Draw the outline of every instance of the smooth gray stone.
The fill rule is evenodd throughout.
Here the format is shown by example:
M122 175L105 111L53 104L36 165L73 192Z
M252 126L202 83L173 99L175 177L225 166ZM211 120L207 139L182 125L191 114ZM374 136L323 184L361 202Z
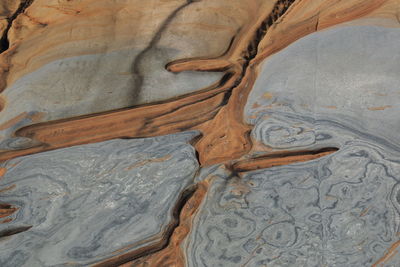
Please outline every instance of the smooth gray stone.
M232 177L219 178L214 181L200 210L194 220L193 228L185 244L185 250L187 257L187 266L319 266L370 266L384 255L389 247L399 240L398 235L400 224L400 158L390 158L378 147L370 143L358 141L348 143L339 151L329 156L312 161L246 173L242 178ZM400 256L395 255L396 260L400 263Z
M12 204L20 209L12 216L14 221L0 225L0 232L24 226L33 226L29 230L0 239L0 266L25 266L29 267L42 266L84 266L146 246L159 242L167 226L172 220L172 211L180 195L185 188L192 184L198 165L194 148L188 143L198 132L186 133L145 139L125 140L115 140L99 143L79 146L13 159L0 166L7 168L7 172L0 182L0 190L15 185L12 189L1 193L0 202Z
M351 138L376 139L378 143L383 143L399 151L400 145L400 119L398 115L400 111L400 31L396 28L386 28L370 26L346 26L315 33L303 38L266 60L262 65L261 70L246 106L246 120L255 126L251 136L256 140L276 150L288 150L316 146L341 146ZM255 103L260 106L253 109ZM269 97L263 97L267 93Z

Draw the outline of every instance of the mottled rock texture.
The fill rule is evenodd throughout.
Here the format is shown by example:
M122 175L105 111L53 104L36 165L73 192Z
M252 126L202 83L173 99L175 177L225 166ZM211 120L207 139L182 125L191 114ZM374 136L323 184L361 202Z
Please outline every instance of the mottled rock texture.
M187 239L184 248L187 266L370 266L379 260L394 243L398 242L399 216L399 205L398 192L400 177L399 169L400 165L399 154L390 154L369 142L348 142L339 152L318 160L286 166L250 172L236 176L215 179L199 212L194 221L191 233ZM400 263L400 256L395 253L393 262Z
M171 227L177 222L175 207L182 196L182 191L192 184L198 165L193 148L186 142L196 135L195 132L177 135L135 140L114 140L101 143L79 146L18 158L0 166L8 170L0 181L1 201L9 204L18 209L7 218L12 220L0 226L1 239L0 266L84 266L101 262L129 253L133 256L145 247L155 247L160 246ZM27 230L16 234L9 234L18 229Z
M399 113L400 59L400 33L399 29L365 26L345 26L310 35L294 43L282 51L266 60L262 65L246 106L246 120L255 125L251 135L254 145L252 155L257 165L248 160L232 165L239 173L227 174L214 180L192 226L192 232L185 241L183 248L187 257L186 266L370 266L378 262L384 266L395 266L400 263L400 256L390 251L398 247L399 215L399 200L397 194L400 179L399 118L395 115ZM249 172L240 171L270 167L271 159L262 155L276 151L286 152L290 156L291 152L333 146L339 147L339 151L319 159L297 164ZM385 258L385 254L391 254L390 260Z
M400 141L399 137L400 69L400 0L123 0L20 0L0 2L0 266L156 266L400 266L399 217Z

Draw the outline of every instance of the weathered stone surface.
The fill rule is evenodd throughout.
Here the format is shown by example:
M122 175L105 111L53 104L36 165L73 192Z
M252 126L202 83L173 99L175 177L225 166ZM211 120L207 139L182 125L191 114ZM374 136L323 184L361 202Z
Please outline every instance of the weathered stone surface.
M35 0L26 10L15 19L8 35L11 44L10 49L0 56L0 64L5 68L0 78L0 91L4 90L1 96L4 102L0 125L1 140L10 137L18 128L37 122L59 119L128 107L135 105L164 100L190 93L210 86L222 79L223 73L189 71L177 74L171 73L165 69L166 64L176 59L198 57L216 57L225 53L232 39L241 27L249 21L259 5L260 0L244 1L187 1L183 0L163 1L147 1L145 5L142 0L113 2L105 1L77 1ZM17 140L9 140L0 144L0 149L6 150L27 147L33 144Z
M398 192L400 171L399 119L400 52L399 48L400 0L249 0L172 0L128 1L84 0L19 0L0 3L0 91L0 162L23 155L113 139L117 140L24 157L0 164L0 265L47 266L60 265L147 266L398 266L400 261ZM202 134L191 140L197 133L175 134L187 130L198 130ZM171 134L175 135L135 140L119 140Z
M227 175L225 179L220 177L212 184L198 214L195 218L191 233L187 239L184 248L187 259L186 266L370 266L384 256L389 248L398 241L399 217L399 206L398 191L400 178L398 154L391 155L372 143L357 141L347 143L340 151L321 159L293 165L246 173L240 177ZM400 257L395 253L392 262L400 262Z
M399 29L368 26L348 26L333 29L307 36L265 61L250 96L246 108L246 120L255 125L252 134L255 142L260 145L257 149L287 150L323 146L341 146L351 137L373 139L380 143L384 143L394 149L399 149L399 141L400 120L397 115L400 109L400 96L399 92L400 80L400 33Z
M187 257L186 266L370 266L375 264L381 266L396 266L400 261L400 257L396 252L400 243L398 238L400 212L397 192L400 185L400 175L399 120L398 116L400 99L399 89L400 83L400 33L399 29L365 26L341 27L310 35L296 42L264 62L248 100L245 117L249 123L254 124L251 136L255 145L246 162L254 162L263 155L279 152L283 162L290 151L302 151L326 147L339 147L339 151L321 158L284 166L262 169L263 164L247 164L247 168L235 168L241 161L233 165L233 169L239 173L226 174L224 179L220 174L212 183L204 202L195 217L191 232L182 245ZM261 170L247 172L252 168ZM286 164L293 163L286 159Z
M25 0L30 5L14 19L8 35L11 47L0 56L4 72L0 76L8 87L52 62L80 58L126 55L128 60L116 65L114 60L88 60L96 66L80 70L78 74L66 82L70 84L81 77L83 81L78 84L79 90L65 90L57 85L54 91L63 90L62 94L55 93L45 94L51 101L43 101L36 88L34 95L40 99L27 104L29 110L15 110L7 99L0 100L0 105L6 106L2 115L9 116L0 126L3 139L2 146L6 151L0 153L0 160L57 148L123 137L146 137L173 133L190 129L203 131L203 137L196 145L201 163L208 165L243 157L253 147L247 134L251 129L242 119L243 108L256 76L256 68L262 60L305 35L345 22L352 24L377 24L389 27L398 27L399 8L398 0L304 1L285 0L259 1L152 1L140 6L131 6L132 2L68 1L49 2ZM127 61L132 62L132 72L128 75L134 82L133 95L138 96L136 90L155 98L168 95L172 87L192 92L178 98L143 106L111 111L42 124L34 124L57 118L108 109L130 101L132 95L123 90L107 91L113 98L96 91L111 82L113 86L118 84L118 79L103 79L114 75L114 70L127 67ZM203 90L189 89L181 85L189 72L196 76L215 81L204 73L217 72L221 80ZM173 54L179 59L165 65L165 58ZM91 75L89 83L85 74L93 69L100 71ZM159 23L150 25L144 22L150 18ZM67 73L77 73L73 69L63 69ZM133 59L126 52L134 54L141 50ZM93 90L86 94L86 89L93 85ZM35 106L35 102L41 103L41 107ZM110 62L112 69L105 67ZM53 97L58 99L52 105ZM48 9L55 11L49 15ZM8 107L14 112L6 112ZM192 78L189 85L197 79ZM39 36L49 37L42 40Z
M2 235L22 227L32 227L26 231L0 238L0 266L81 266L95 263L136 251L145 247L155 247L166 238L165 233L174 222L173 211L183 190L192 183L198 166L193 148L186 143L197 134L192 132L155 138L131 140L116 140L95 144L79 146L15 159L2 165L7 171L0 181L1 202L10 204L19 209L11 215L12 221L0 224L0 231Z

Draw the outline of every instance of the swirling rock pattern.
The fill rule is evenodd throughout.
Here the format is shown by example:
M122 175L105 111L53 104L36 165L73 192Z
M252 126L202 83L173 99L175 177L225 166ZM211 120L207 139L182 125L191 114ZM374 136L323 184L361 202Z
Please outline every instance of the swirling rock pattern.
M301 122L297 121L288 121L288 118L284 118L287 120L276 120L272 118L266 120L261 117L261 121L257 122L252 132L254 139L261 141L265 145L275 149L282 149L293 148L312 145L316 142L316 138L315 133L313 130L313 125L308 123L308 126L306 121Z
M400 108L399 104L400 66L400 31L395 28L387 28L371 26L348 26L339 27L310 35L294 43L279 53L271 57L262 65L260 74L250 94L246 109L246 118L248 122L255 125L252 134L254 140L274 149L299 149L299 147L335 145L339 146L351 138L373 138L397 149L400 140L397 133L400 129L398 113Z
M370 143L360 142L351 142L332 155L310 162L246 173L241 177L218 178L211 187L201 211L195 219L194 228L186 243L187 266L370 266L385 254L385 250L398 241L399 221L399 201L400 161L387 155L379 148ZM400 256L396 255L398 261Z
M400 255L396 253L399 245L400 210L399 205L400 158L398 113L399 109L400 63L400 33L397 29L365 26L350 26L337 28L307 36L265 61L262 66L246 107L246 120L254 126L251 135L253 141L258 144L252 151L255 155L264 154L268 151L285 151L337 146L339 151L316 160L245 173L220 175L214 181L194 221L192 231L182 247L187 257L187 266L373 266L397 266L400 261Z
M7 171L0 181L0 189L10 188L1 194L0 201L11 204L19 209L12 215L12 221L0 225L0 233L23 227L32 226L29 230L0 239L0 266L83 266L94 263L157 243L161 240L167 227L172 221L172 211L182 191L192 183L198 166L194 150L187 142L196 135L195 131L188 133L155 138L132 140L114 140L96 144L79 146L25 157L12 160L2 165Z
M86 266L91 264L137 266L399 266L400 184L399 106L400 64L400 0L270 0L201 0L106 1L102 0L23 0L11 2L7 0L0 7L0 92L0 161L28 154L118 138L124 139L77 147L15 159L0 165L0 266ZM126 140L182 132L189 129L201 131L201 136L191 141L197 151L187 143L197 132L148 139ZM338 28L324 30L341 23Z

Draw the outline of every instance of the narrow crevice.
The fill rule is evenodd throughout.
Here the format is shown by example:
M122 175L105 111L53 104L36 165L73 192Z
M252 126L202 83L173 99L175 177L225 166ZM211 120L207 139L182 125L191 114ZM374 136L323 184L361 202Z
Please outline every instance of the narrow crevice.
M221 107L227 105L232 94L232 90L228 90L228 91L224 93L224 97L220 105Z
M255 31L252 33L253 35L247 42L247 48L242 51L239 61L241 65L237 71L237 65L231 65L232 70L236 74L232 86L226 90L222 104L230 107L229 111L234 118L236 125L239 125L236 130L241 134L245 134L245 138L241 137L238 138L236 133L230 136L229 142L233 144L239 142L236 140L245 140L236 145L233 151L229 151L230 154L225 153L225 155L212 155L210 160L205 160L206 156L202 156L203 161L200 161L202 165L214 164L214 163L238 158L250 151L252 143L249 137L250 133L249 131L250 125L247 125L243 120L243 118L239 119L239 116L243 116L243 109L247 100L250 87L249 85L255 77L255 73L251 62L257 57L259 50L259 45L266 35L270 28L281 22L284 15L286 15L291 6L297 1L295 0L278 0L275 3L271 11L268 16L264 18ZM218 149L214 148L212 151L210 147L215 140L208 140L207 140L203 146L204 150L199 149L205 154L217 154ZM219 142L217 140L216 146L226 147L227 141ZM222 120L226 119L226 115L222 113ZM233 105L229 105L231 100ZM224 151L224 149L219 149L219 151ZM249 75L250 79L246 79Z
M242 66L242 70L241 74L235 84L231 89L231 91L237 87L242 81L245 76L251 61L257 56L258 52L258 48L260 43L267 33L270 27L272 27L287 11L290 7L296 0L278 0L275 4L270 14L264 19L255 32L253 37L250 41L247 47L247 50L243 52L242 58L245 60Z
M20 233L24 232L33 227L31 226L19 226L21 227L17 227L0 231L0 239L6 237Z
M247 68L250 63L250 61L256 57L258 53L258 48L259 44L268 32L269 28L275 24L286 12L289 8L296 0L278 0L275 4L271 12L267 18L266 17L256 31L253 38L248 45L247 49L244 53L243 58L246 60L243 65L242 78L245 74Z
M245 60L242 64L241 72L236 79L233 84L226 92L221 106L227 105L232 95L234 89L238 87L242 82L246 74L248 68L252 59L256 57L258 53L258 47L260 43L267 33L269 28L275 24L287 11L290 7L296 0L278 0L275 4L270 14L263 20L261 24L256 31L252 39L249 43L246 50L243 53L242 58ZM221 79L221 84L224 84L235 75L229 72ZM232 38L230 46L232 45L234 39Z
M198 151L196 149L195 152L195 156L198 163L200 164L200 155ZM200 172L200 169L197 171Z
M268 168L296 163L300 162L304 162L317 159L331 154L339 150L338 148L334 147L327 147L322 149L314 150L290 151L277 153L264 156L257 157L236 162L229 169L234 173L238 173L251 171L255 170Z
M319 23L319 18L320 14L318 12L317 16L317 20L315 25L315 29L313 30L318 31Z
M234 73L232 72L227 72L219 81L217 85L217 87L221 87L225 85L234 75Z
M93 267L107 267L118 266L137 259L143 257L153 254L166 248L170 242L170 240L175 229L179 226L180 222L180 215L185 205L191 198L199 187L195 184L195 185L190 186L182 192L172 212L172 220L164 232L160 242L131 252L109 259L97 264L94 264Z
M239 90L245 76L251 60L257 56L259 44L266 34L270 26L277 22L287 11L292 4L295 3L295 0L278 0L268 17L260 24L248 46L247 51L242 52L243 61L239 70L228 70L226 74L214 88L223 87L227 82L231 82L224 91L225 94L222 101L214 111L202 121L197 120L195 123L173 129L182 131L190 129L207 121L213 120L219 113L222 107L228 105L229 101L232 97L235 87ZM132 65L132 72L140 76L141 63L147 54L152 52L161 37L161 35L176 14L184 8L193 3L198 1L192 0L188 0L173 12L168 17L160 27L156 35L145 50L138 55ZM56 123L70 122L91 117L100 116L119 111L133 110L133 107L111 111L85 115L76 117L31 125L24 127L16 131L14 135L22 137L34 138L35 130L53 125ZM165 111L157 114L157 117L174 112L193 104L207 100L221 93L217 89L215 92L211 92L206 96L200 97L200 99L196 98L183 104L168 107ZM31 148L18 154L13 153L3 154L3 159L8 159L20 155L36 153L42 151L71 146L71 144L53 146L50 144L42 144L35 149ZM193 93L164 101L156 102L149 104L139 105L135 108L153 106L162 103L168 103L194 94ZM156 117L145 118L142 128L150 127ZM19 9L19 12L23 12L34 0L25 0ZM137 137L144 137L149 136L148 131L143 135L144 131L140 130ZM140 78L139 76L137 86L135 86L140 94ZM69 138L64 131L59 137ZM71 143L75 144L90 143L86 140L82 142ZM102 140L107 140L115 137L106 137ZM246 101L243 97L241 101ZM72 129L76 132L76 128ZM75 127L80 128L80 125Z
M270 14L263 20L261 24L256 31L252 39L248 45L242 56L244 60L242 64L242 70L240 75L236 79L233 85L228 89L224 100L224 104L226 105L231 95L233 90L240 85L246 73L247 69L250 64L250 61L256 57L258 53L258 47L260 43L267 33L269 28L275 24L286 12L289 8L296 0L278 0L275 4ZM221 86L234 76L234 73L229 72L220 80L220 86ZM168 70L170 65L175 64L178 62L183 62L188 60L187 59L183 60L178 60L170 62L164 67ZM229 49L221 56L226 55L231 48L236 37L236 34L231 40L229 45ZM215 69L212 71L226 71L226 69Z
M8 50L10 46L8 35L9 31L11 28L14 20L22 13L32 4L34 0L22 0L19 6L15 12L14 14L7 18L7 25L0 39L0 54Z
M263 20L261 24L255 32L253 37L250 41L248 45L246 50L244 51L242 56L245 61L243 62L241 75L238 78L228 92L233 90L235 88L241 83L243 79L246 74L247 69L250 64L250 61L256 57L258 53L258 48L260 43L267 33L270 27L272 27L286 12L289 8L296 0L278 0L275 4L270 14ZM230 97L231 93L226 96Z

